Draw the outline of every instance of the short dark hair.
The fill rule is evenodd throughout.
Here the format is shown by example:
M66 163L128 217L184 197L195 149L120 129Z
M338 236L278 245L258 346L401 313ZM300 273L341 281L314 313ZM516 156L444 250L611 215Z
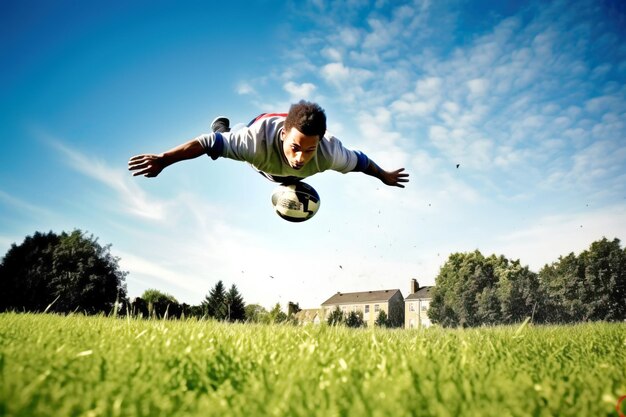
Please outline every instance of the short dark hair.
M309 136L314 136L316 135L321 139L324 135L326 131L326 116L324 111L318 104L302 100L297 103L291 105L291 106L284 125L285 132L289 132L294 127L303 134Z

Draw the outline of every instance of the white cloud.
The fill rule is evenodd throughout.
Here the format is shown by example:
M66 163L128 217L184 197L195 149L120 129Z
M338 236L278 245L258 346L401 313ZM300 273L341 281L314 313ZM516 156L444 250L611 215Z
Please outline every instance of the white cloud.
M321 11L325 10L326 7L325 2L324 0L311 0L312 4Z
M456 103L455 102L447 101L442 106L443 110L454 116L455 115L459 114L460 110L460 106Z
M350 76L350 72L349 68L345 67L343 63L339 62L326 64L322 68L322 74L325 78L325 79L331 83L337 84L345 82Z
M512 147L506 145L498 147L495 151L495 156L493 160L493 164L499 168L507 169L518 168L516 166L522 164L525 159L527 152L519 151Z
M377 65L381 64L382 59L376 54L369 53L364 51L363 52L359 51L351 50L348 54L349 61L354 65L369 68L373 67Z
M256 93L255 89L247 82L243 82L239 83L236 90L237 94L241 95L245 95L254 94Z
M421 97L428 98L433 96L437 96L441 93L441 89L443 84L443 79L439 77L427 77L417 81L415 90L417 94Z
M331 38L332 41L331 44L338 43L342 46L348 48L352 48L356 46L360 43L361 39L360 33L358 29L349 27L344 27L339 30L338 35L333 34Z
M375 109L361 112L358 116L358 127L361 137L367 141L371 142L379 148L383 148L395 145L401 136L398 132L394 132L391 128L392 114L390 111L384 108L377 108Z
M325 47L327 48L323 48L321 52L323 57L331 61L340 62L342 59L342 55L340 51L336 48L332 47Z
M363 43L363 47L366 49L380 49L390 44L395 36L395 29L386 22L383 22L377 19L370 19L368 23L369 23L371 30L366 36Z
M591 113L601 113L621 108L624 111L624 104L623 97L620 97L612 95L603 95L605 96L596 97L589 99L585 104L585 110Z
M267 276L274 273L272 265L276 265L276 254L265 248L270 247L264 240L244 230L225 223L221 219L228 216L212 215L204 211L202 202L197 199L187 201L181 211L193 214L157 231L143 231L141 238L144 243L142 248L134 248L132 254L125 251L119 252L122 268L129 271L131 276L143 282L160 282L170 287L173 294L185 299L199 302L211 286L219 279L224 279L227 284L235 276L240 291L248 295L248 301L264 290L253 280L253 276ZM265 293L261 299L266 305L270 300L271 294ZM237 277L240 271L248 272L248 276ZM145 285L134 286L145 289ZM142 291L132 288L137 293Z
M434 142L437 143L441 143L447 140L449 135L448 131L445 127L441 126L433 125L435 126L430 126L429 133L429 139Z
M436 100L420 101L410 101L398 100L390 104L393 111L397 113L397 117L402 118L410 118L431 116L436 110L438 104Z
M285 83L283 87L290 95L291 100L310 99L311 96L316 89L315 85L311 83L306 83L298 84L292 81L288 81L290 82Z
M412 156L411 167L412 165L412 170L417 176L423 175L427 175L436 173L436 169L440 167L440 161L432 157L429 153L422 150L417 150Z
M120 269L126 271L130 272L129 277L130 280L138 279L143 285L136 285L137 288L144 287L145 283L151 283L147 286L155 286L160 283L189 292L195 292L199 288L206 288L206 283L187 273L171 269L160 264L159 259L153 256L145 258L126 252L115 250L115 255L119 257ZM132 296L140 296L142 291L138 291L134 288L130 288L131 291L135 290Z
M341 92L341 98L347 102L354 102L358 97L362 97L365 90L364 84L373 77L373 73L369 70L356 67L350 67L339 62L324 65L321 70L321 75L326 82Z
M600 78L607 75L611 70L612 68L612 64L606 63L605 63L595 67L592 71L591 77L594 78Z
M487 80L483 78L477 78L468 81L467 84L471 95L477 97L485 95L487 93L489 84Z

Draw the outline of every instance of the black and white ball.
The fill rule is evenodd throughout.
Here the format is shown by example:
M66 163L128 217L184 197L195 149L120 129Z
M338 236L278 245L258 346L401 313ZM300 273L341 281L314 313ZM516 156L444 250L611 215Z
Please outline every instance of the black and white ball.
M320 199L318 194L314 188L307 184L299 181L293 184L281 184L273 191L271 199L274 209L279 216L287 221L296 222L302 222L308 220L316 214L320 206Z

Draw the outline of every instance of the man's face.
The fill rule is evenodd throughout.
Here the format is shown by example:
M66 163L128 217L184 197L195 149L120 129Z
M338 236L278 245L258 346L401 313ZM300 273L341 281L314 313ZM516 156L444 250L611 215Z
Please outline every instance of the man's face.
M283 149L285 155L291 167L295 169L300 169L313 158L316 152L319 141L319 136L306 136L294 127L292 127L289 132L282 131Z

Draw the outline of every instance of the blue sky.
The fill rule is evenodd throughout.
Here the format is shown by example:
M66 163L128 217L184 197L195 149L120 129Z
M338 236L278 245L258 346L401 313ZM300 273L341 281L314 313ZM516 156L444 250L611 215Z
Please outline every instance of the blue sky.
M626 239L626 13L622 1L491 2L483 1L233 1L218 5L195 2L20 2L11 0L0 3L0 133L4 150L0 156L0 253L37 231L83 229L109 244L126 272L129 295L138 297L146 288L157 288L191 304L200 302L217 280L238 286L247 303L299 302L301 307L316 307L334 293L399 287L406 296L410 278L430 286L450 253L477 250L518 260L536 270L570 252L580 252L602 237ZM386 169L405 167L412 177L406 189L390 188L363 174L322 173L307 180L321 195L321 209L312 220L298 225L285 222L271 211L270 195L275 186L242 163L205 157L169 167L157 179L133 178L127 171L127 158L140 153L159 153L205 132L215 115L228 115L234 123L246 122L260 112L283 111L300 98L318 101L327 111L330 131L351 148L361 150Z

